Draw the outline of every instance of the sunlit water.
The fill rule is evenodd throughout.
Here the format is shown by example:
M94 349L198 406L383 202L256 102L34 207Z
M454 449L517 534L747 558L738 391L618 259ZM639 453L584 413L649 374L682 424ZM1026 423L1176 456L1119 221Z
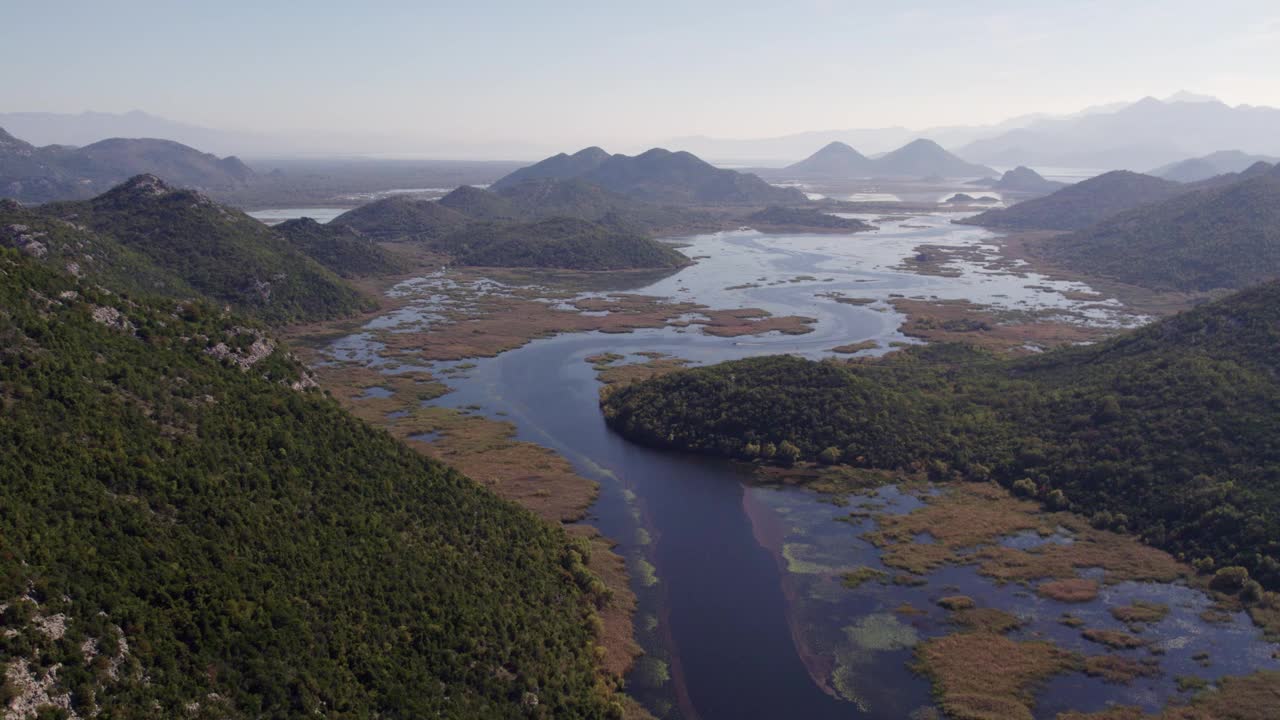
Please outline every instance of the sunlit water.
M275 225L290 220L305 217L311 218L321 223L327 223L351 208L345 208L322 207L320 208L281 208L257 210L247 212L248 215L268 225Z
M843 566L880 566L877 551L858 536L864 527L834 520L849 513L809 490L754 487L740 469L728 462L639 448L607 430L598 410L598 383L586 356L610 351L640 362L639 352L660 351L701 363L780 352L823 358L836 345L873 339L882 354L894 343L915 342L898 332L902 318L886 301L895 296L971 300L1009 310L1076 312L1087 321L1122 327L1142 322L1112 301L1082 303L1061 293L1088 289L1079 283L1050 281L1033 273L1020 277L963 264L961 277L922 276L894 269L920 243L989 248L993 235L980 228L950 224L948 217L925 215L855 235L764 235L750 230L682 238L697 264L635 291L719 308L754 307L818 320L808 335L719 338L703 334L697 327L642 330L628 334L576 333L535 341L491 359L425 365L444 376L455 392L431 402L452 408L480 407L481 414L515 423L519 437L561 452L582 475L601 482L601 495L587 520L618 541L617 551L627 559L639 601L636 635L648 654L629 678L628 689L659 717L712 720L751 718L901 718L931 703L928 683L907 669L915 641L950 631L934 601L943 587L972 595L982 605L1005 608L1029 620L1019 637L1047 636L1071 649L1096 653L1075 632L1056 623L1062 609L1016 585L997 587L968 568L945 568L916 589L872 584L850 591L832 580ZM1208 626L1196 617L1208 599L1182 587L1128 584L1108 588L1103 600L1069 609L1096 627L1116 627L1103 605L1151 597L1175 610L1147 635L1166 645L1165 676L1120 687L1074 674L1049 682L1035 713L1045 719L1066 708L1095 709L1112 700L1153 709L1175 693L1173 677L1192 673L1190 655L1208 650L1215 664L1197 673L1210 678L1276 664L1256 630L1240 615L1226 626ZM420 332L439 322L451 280L438 274L400 284L393 293L414 299L407 307L371 322L368 327ZM328 350L335 359L359 361L395 372L412 368L383 360L369 331L335 341ZM880 497L904 512L918 501L885 488ZM889 611L906 601L929 613L900 619ZM786 559L786 545L805 546L809 562L797 564ZM870 299L867 305L838 304L832 295ZM485 283L481 291L502 292L497 283Z

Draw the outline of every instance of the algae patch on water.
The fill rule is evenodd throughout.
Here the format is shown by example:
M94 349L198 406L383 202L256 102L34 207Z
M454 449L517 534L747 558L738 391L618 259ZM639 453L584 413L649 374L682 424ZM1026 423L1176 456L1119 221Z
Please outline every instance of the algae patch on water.
M876 654L908 649L917 645L920 640L917 630L910 625L904 623L892 613L875 613L864 617L854 624L843 628L845 640L835 653L835 665L831 677L831 685L841 697L857 705L862 711L867 711L866 690L860 686L874 676L863 671L867 666L876 663Z

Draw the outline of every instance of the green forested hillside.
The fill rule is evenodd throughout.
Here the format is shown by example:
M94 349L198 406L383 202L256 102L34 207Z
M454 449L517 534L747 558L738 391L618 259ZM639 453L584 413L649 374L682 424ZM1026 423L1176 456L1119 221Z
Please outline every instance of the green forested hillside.
M794 208L778 206L771 206L747 216L747 221L766 227L780 227L804 230L809 229L824 231L856 232L872 230L873 226L866 222L858 219L840 217L815 209Z
M582 566L582 551L566 535L344 413L334 401L315 390L300 390L301 368L250 326L206 304L126 299L6 249L0 249L0 486L0 653L14 669L3 687L5 701L39 687L82 717L125 718L400 718L605 717L617 711L595 667L590 626L592 579Z
M674 268L689 264L689 259L671 246L608 223L596 223L574 218L552 218L530 223L501 225L493 224L476 224L448 236L436 244L437 248L452 255L458 264L495 267L539 267L587 270L611 270L651 268Z
M295 248L342 277L389 274L404 271L405 265L361 233L346 226L319 223L313 219L305 217L287 221L275 226L273 230L287 239Z
M562 153L516 171L494 183L493 189L500 192L529 180L564 180L577 179L636 200L657 203L696 204L782 204L806 202L804 194L797 189L772 186L756 175L716 167L687 152L654 148L635 156L611 155L595 147L585 149L571 156Z
M367 236L382 240L417 240L434 238L460 227L470 221L467 216L438 202L403 196L394 196L363 205L346 212L331 221L330 225L349 227Z
M1074 234L1047 239L1039 245L1045 256L1073 270L1161 290L1204 291L1223 288L1237 289L1280 276L1280 169L1263 175L1245 179L1223 187L1182 194L1158 204L1139 207Z
M1269 283L1095 346L1055 351L1029 359L1003 360L960 346L934 346L908 351L896 359L875 363L813 362L787 357L761 358L678 372L614 391L602 401L608 424L631 439L649 444L731 456L788 462L805 459L878 467L927 469L933 477L988 477L1095 516L1099 523L1140 532L1146 540L1192 559L1211 558L1220 565L1243 565L1268 587L1280 588L1280 306L1280 283Z
M142 174L89 201L41 205L36 212L91 230L149 261L154 271L173 278L173 295L184 296L186 286L208 298L225 303L273 323L334 318L353 313L370 303L335 275L294 248L266 226L236 210L223 207L192 191L172 189L153 176Z

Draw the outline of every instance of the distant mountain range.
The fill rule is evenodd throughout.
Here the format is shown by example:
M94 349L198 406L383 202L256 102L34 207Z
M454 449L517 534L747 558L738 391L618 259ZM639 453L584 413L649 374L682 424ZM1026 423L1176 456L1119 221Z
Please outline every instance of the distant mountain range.
M231 189L244 186L254 178L254 172L236 157L221 158L169 140L113 138L99 141L80 148L56 145L38 147L18 139L0 128L0 197L9 197L27 203L89 198L134 175L145 173L153 174L174 185L203 191Z
M1252 154L1280 155L1280 136L1273 130L1280 125L1280 109L1243 105L1232 107L1206 95L1180 92L1161 99L1153 98L1095 106L1067 115L1029 114L992 125L957 126L914 129L899 127L814 131L769 138L747 139L723 139L698 136L674 138L667 143L716 160L764 166L804 157L812 148L838 142L854 147L871 156L900 146L914 138L929 137L970 161L1005 167L1027 166L1143 170L1233 147Z
M1228 150L1212 153L1203 157L1189 159L1166 165L1152 170L1149 174L1166 179L1186 183L1202 181L1219 175L1242 172L1259 162L1270 164L1280 162L1280 158L1245 153L1237 150Z
M1230 148L1236 148L1247 153L1280 154L1280 109L1242 105L1233 107L1211 98L1176 96L1165 101L1149 97L1115 111L1081 116L1037 120L1025 126L976 140L958 149L957 153L974 160L999 165L1030 165L1142 170Z
M1025 201L1008 208L990 210L962 221L968 224L1014 229L1079 230L1123 211L1146 204L1161 201L1187 191L1187 187L1175 182L1119 169L1063 188L1049 195Z
M577 179L627 197L648 202L687 204L780 204L805 202L805 195L797 189L775 187L753 174L717 168L687 152L655 148L635 156L611 155L596 147L589 147L571 155L562 153L511 173L492 185L492 190L499 191L530 179Z
M932 140L916 139L903 146L876 158L869 158L843 142L832 142L804 160L784 168L782 172L794 177L851 179L877 177L884 178L973 177L997 174L993 169L968 162L946 150Z

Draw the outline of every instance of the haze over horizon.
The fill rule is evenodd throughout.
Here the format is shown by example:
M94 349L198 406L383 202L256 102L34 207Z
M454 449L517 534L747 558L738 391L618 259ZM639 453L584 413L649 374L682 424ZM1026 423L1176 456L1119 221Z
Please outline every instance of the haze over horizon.
M106 6L80 1L25 6L10 13L18 32L5 43L11 83L0 112L126 112L138 109L176 121L225 130L310 135L348 151L496 153L598 145L629 150L677 137L760 138L814 130L990 124L1031 113L1070 113L1091 106L1194 90L1231 104L1280 105L1280 86L1266 69L1280 66L1280 12L1269 2L1238 0L1208 6L1187 2L1076 3L1048 8L1000 1L953 4L920 1L904 7L811 0L786 8L757 3L654 4L628 10L566 1L547 8L498 1L462 5L383 2L374 6L316 2L303 13L295 9L235 2L212 6L172 5L149 0ZM49 36L59 36L75 53L48 53Z

